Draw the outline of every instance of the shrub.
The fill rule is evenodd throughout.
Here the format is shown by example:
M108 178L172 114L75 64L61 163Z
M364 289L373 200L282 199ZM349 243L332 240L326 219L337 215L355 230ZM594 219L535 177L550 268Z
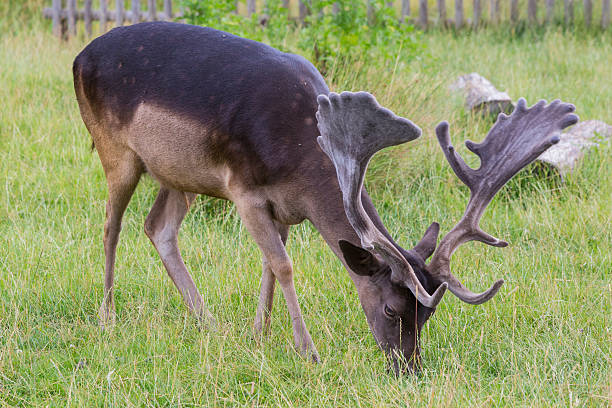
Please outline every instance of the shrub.
M309 58L323 71L333 62L339 59L351 61L356 59L371 58L393 63L398 59L404 62L414 57L423 47L420 41L420 35L411 24L399 22L394 9L387 6L385 0L370 0L370 13L366 1L336 0L312 0L309 4L309 12L303 24L289 20L287 10L282 5L281 0L268 0L261 15L254 14L249 17L235 14L235 2L231 0L183 0L184 16L188 23L207 26L266 43L281 50L299 53ZM286 42L287 35L295 31L298 41ZM266 24L260 24L264 18Z

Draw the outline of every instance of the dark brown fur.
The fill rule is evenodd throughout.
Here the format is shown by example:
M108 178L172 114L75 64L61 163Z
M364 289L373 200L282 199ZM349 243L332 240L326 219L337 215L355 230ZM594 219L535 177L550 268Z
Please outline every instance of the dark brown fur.
M145 231L155 246L170 276L191 310L208 321L213 321L180 256L176 240L180 224L196 194L205 194L233 201L246 227L262 251L263 267L261 293L255 324L257 332L267 332L275 282L281 285L292 319L296 348L318 361L317 352L303 320L293 282L293 267L284 247L290 225L309 219L347 268L356 286L369 323L379 344L387 351L398 349L409 359L418 355L418 332L433 310L417 306L414 296L390 283L388 266L364 255L363 262L374 264L376 269L370 277L352 269L338 242L342 240L358 244L359 240L346 218L334 166L316 143L318 132L316 126L317 95L329 92L323 78L311 64L299 56L282 53L267 46L215 30L173 23L144 23L115 29L94 41L74 60L74 83L82 117L92 137L106 175L109 192L104 239L106 259L104 300L100 309L101 323L105 324L114 318L113 287L115 252L123 213L142 173L146 171L160 183L161 190L145 224ZM435 289L424 270L422 255L401 249L428 291ZM366 210L379 228L388 236L365 190L362 198ZM403 324L384 315L386 304L392 304Z

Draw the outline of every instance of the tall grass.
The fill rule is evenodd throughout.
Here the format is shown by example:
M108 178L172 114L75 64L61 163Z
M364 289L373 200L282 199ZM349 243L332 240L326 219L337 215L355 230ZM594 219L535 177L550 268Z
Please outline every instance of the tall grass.
M395 378L385 372L384 360L370 333L350 279L314 229L308 224L292 227L288 247L296 269L296 286L305 317L323 361L317 366L303 360L292 350L290 321L281 294L276 295L271 336L259 345L250 333L259 291L260 255L231 206L202 198L184 221L180 241L185 261L220 325L216 332L198 331L141 228L158 188L149 178L142 181L126 213L117 259L116 280L117 326L101 333L95 319L102 292L103 257L102 236L106 192L104 176L96 154L89 151L89 138L79 116L72 87L71 61L87 41L79 39L61 45L51 36L46 23L30 22L25 29L6 16L0 18L0 27L9 27L0 38L0 399L1 406L540 406L609 406L611 399L611 279L612 161L609 146L592 151L566 183L560 185L521 174L493 202L483 220L484 229L510 241L511 247L499 249L473 244L462 247L453 257L453 270L470 288L481 289L500 276L507 281L497 298L481 306L468 306L448 294L423 332L424 370L420 377ZM333 90L368 90L393 111L410 118L425 130L422 139L377 155L368 178L368 186L387 226L405 247L414 244L431 221L438 220L446 232L461 215L468 193L451 172L434 140L433 129L439 120L449 119L455 146L468 137L480 141L491 123L464 114L461 100L448 94L447 85L460 73L478 71L514 98L525 96L530 103L557 97L576 104L580 118L612 121L610 78L612 74L610 35L581 37L554 31L514 38L486 32L460 36L435 32L424 37L427 47L418 59L383 69L383 61L359 61L350 67L339 65L330 70L328 80Z

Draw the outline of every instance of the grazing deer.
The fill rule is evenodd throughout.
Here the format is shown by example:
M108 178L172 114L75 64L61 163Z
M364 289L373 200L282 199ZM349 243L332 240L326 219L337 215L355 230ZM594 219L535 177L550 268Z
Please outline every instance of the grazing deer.
M500 248L508 244L480 230L478 223L492 197L512 176L558 140L557 132L578 120L571 105L556 101L547 106L542 101L528 110L523 99L510 117L501 115L483 143L465 143L482 161L478 171L467 166L449 143L448 124L440 123L435 132L452 169L472 192L464 217L436 246L439 225L433 222L420 242L411 250L402 249L387 232L362 184L369 159L377 150L418 138L422 131L413 123L379 106L368 92L331 94L321 74L304 58L213 29L158 21L116 28L92 42L76 57L73 68L75 89L81 114L98 152L107 180L109 193L104 233L105 265L104 297L99 313L102 325L114 320L113 285L114 263L122 216L141 175L146 172L160 183L160 191L143 226L189 309L203 320L214 321L181 258L176 239L180 225L197 193L232 200L244 224L262 252L263 266L260 296L254 324L257 333L268 333L275 281L280 283L291 318L296 349L316 361L320 360L301 313L294 286L292 262L284 249L290 226L309 219L348 270L377 343L391 358L395 372L414 368L419 360L418 334L447 289L464 301L476 305L491 299L504 281L500 280L480 295L467 290L450 271L450 256L459 245L474 239ZM424 262L434 253L430 264Z

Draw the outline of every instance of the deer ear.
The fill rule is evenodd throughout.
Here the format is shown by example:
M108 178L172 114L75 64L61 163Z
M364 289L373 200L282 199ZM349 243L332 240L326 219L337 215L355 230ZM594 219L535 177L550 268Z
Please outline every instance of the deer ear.
M381 262L370 252L358 246L356 246L345 240L340 240L339 245L347 265L353 272L361 276L370 276L379 270L382 266Z
M432 255L436 247L438 234L439 234L439 223L433 222L426 231L423 237L417 245L412 249L422 257L424 261Z

